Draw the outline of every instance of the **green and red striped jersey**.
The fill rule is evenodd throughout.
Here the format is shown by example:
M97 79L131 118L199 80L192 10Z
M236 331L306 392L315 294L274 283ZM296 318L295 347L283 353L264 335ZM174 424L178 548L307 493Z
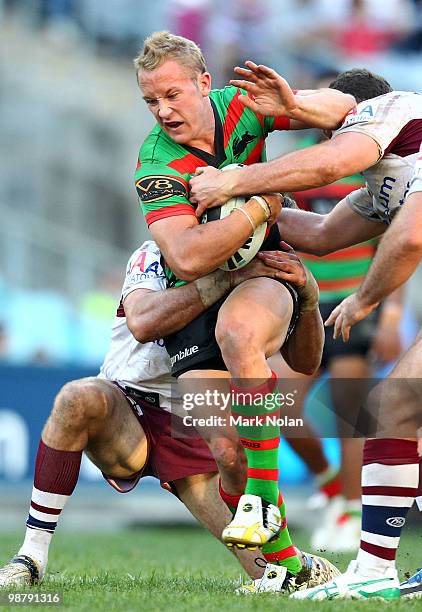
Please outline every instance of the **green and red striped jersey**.
M340 250L322 257L313 256L308 254L301 254L302 259L312 272L316 279L320 290L320 302L327 302L339 301L356 291L368 271L375 253L376 241L372 240L349 248ZM320 214L328 214L338 202L356 189L362 187L365 183L364 179L359 174L338 181L330 185L293 194L299 207Z
M265 160L265 139L270 131L289 129L289 119L285 117L270 118L258 115L243 105L239 100L239 95L247 93L233 86L210 91L210 97L215 119L215 154L213 155L193 147L177 144L157 124L147 137L141 147L135 175L135 183L142 211L148 225L160 219L178 215L195 215L194 207L189 201L189 180L193 175L197 167L208 165L221 168L234 163L251 164Z

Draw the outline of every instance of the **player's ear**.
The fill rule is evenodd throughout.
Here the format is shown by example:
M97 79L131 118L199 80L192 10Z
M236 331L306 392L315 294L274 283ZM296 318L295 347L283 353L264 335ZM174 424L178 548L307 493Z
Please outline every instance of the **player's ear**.
M204 97L209 95L209 93L211 89L211 77L210 73L206 72L202 73L198 76L198 86L199 90Z

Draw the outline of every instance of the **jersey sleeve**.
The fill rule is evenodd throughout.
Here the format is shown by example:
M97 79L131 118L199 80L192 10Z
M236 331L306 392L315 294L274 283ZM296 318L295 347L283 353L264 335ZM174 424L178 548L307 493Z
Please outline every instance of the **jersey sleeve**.
M383 222L374 210L373 203L373 197L367 186L355 190L346 197L346 202L352 210L361 216L369 220L374 221Z
M132 292L137 289L146 289L154 291L160 291L167 288L166 276L161 261L161 254L156 244L152 241L147 241L133 253L129 260L127 265L125 278L122 290L122 301Z
M290 130L290 118L283 116L279 116L275 117L263 117L265 136L269 133L277 130L281 131L286 130Z
M195 211L194 206L190 203L188 198L189 186L188 181L184 176L163 163L146 162L138 165L135 175L135 184L141 209L148 225L158 220L172 216L187 215L195 215Z
M351 110L346 116L340 128L333 133L333 137L350 132L358 132L366 135L370 137L377 143L379 150L379 159L383 156L386 150L402 129L409 121L409 103L403 93L395 92L394 93L380 96L371 100L363 101Z

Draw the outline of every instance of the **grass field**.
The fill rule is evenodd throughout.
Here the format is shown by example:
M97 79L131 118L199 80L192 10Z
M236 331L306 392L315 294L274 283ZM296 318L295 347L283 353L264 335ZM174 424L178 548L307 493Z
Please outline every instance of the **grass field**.
M239 578L240 569L235 559L213 538L198 528L156 528L141 529L113 534L83 534L57 533L51 552L47 579L38 589L52 591L59 590L63 592L64 608L72 610L130 611L200 611L228 610L232 611L263 610L267 612L283 610L316 610L323 612L330 610L354 610L363 607L365 612L373 612L387 606L392 610L422 610L422 600L400 600L386 605L377 601L353 602L342 601L317 603L295 602L281 596L268 594L255 597L240 597L233 594L234 587ZM409 528L403 539L399 563L402 573L420 567L422 559L422 531ZM0 534L0 564L6 562L17 550L22 536ZM334 560L343 570L349 558L345 556L339 556ZM301 533L295 533L295 541L300 545L306 542ZM37 606L38 610L55 609Z

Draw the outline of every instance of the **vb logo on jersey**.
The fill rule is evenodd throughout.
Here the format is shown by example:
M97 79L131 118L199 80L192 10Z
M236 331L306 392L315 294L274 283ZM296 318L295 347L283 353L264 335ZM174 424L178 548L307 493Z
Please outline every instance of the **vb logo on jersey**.
M150 176L139 179L135 184L139 198L142 202L146 203L158 201L166 199L172 196L178 196L187 197L187 182L178 177L167 175L158 175L156 176Z

